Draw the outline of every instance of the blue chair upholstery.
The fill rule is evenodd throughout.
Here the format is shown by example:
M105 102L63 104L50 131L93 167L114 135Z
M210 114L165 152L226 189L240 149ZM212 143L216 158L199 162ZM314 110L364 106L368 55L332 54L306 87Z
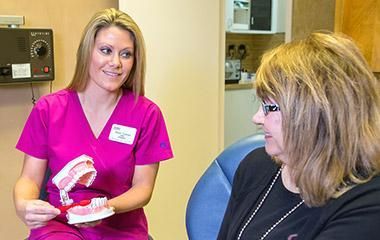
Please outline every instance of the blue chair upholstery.
M227 148L214 160L199 180L193 190L187 205L186 214L186 227L189 240L213 240L217 238L220 226L223 219L224 213L227 206L231 190L234 174L241 160L250 152L255 149L264 145L264 136L261 134L255 134L247 137L238 141Z

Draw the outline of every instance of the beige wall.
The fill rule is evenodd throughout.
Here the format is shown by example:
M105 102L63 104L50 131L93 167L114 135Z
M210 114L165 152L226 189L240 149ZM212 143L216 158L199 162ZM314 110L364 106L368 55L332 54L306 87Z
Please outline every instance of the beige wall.
M80 36L82 29L94 12L105 7L118 7L118 0L100 0L96 1L90 0L58 0L54 1L48 0L35 0L31 1L25 0L0 0L0 15L23 15L26 19L26 25L23 27L44 28L52 28L54 32L54 40L56 76L53 86L54 91L66 85L72 76L75 60L75 55ZM28 231L21 221L16 217L12 201L12 190L14 183L19 175L22 163L22 159L23 155L14 148L27 116L32 108L31 97L31 90L28 84L20 84L16 85L0 86L0 172L0 239L24 239L27 235ZM36 84L34 89L37 96L48 93L49 89L48 84Z
M147 95L156 101L161 107L165 115L174 149L175 159L162 163L153 199L147 208L152 236L159 240L180 240L187 239L185 232L185 208L191 191L196 181L219 151L223 144L223 118L224 68L221 69L224 53L224 26L220 25L224 17L223 1L215 0L195 0L189 1L167 0L154 1L144 0L120 0L120 8L130 14L138 23L142 29L147 44L148 56Z
M224 1L214 0L207 1L201 0L186 1L166 0L157 1L139 0L121 0L121 8L133 16L141 27L146 39L148 54L147 96L159 104L164 113L174 149L175 158L161 165L153 198L147 209L152 236L159 240L176 240L187 239L185 229L185 210L188 198L196 181L223 146L223 110L224 70L219 66L223 66L224 48L224 33L221 25L224 11L222 7ZM99 9L118 5L117 0L54 0L14 0L10 1L0 0L0 15L24 15L26 19L26 27L54 28L56 79L53 85L53 90L57 90L65 86L72 76L75 59L75 53L82 29L92 14ZM31 101L31 91L29 85L0 86L0 150L2 154L0 160L0 214L0 239L23 239L27 234L27 230L15 215L12 202L12 187L19 174L22 162L22 154L14 149L20 132L32 106ZM46 93L50 90L47 84L36 84L35 91L38 96Z

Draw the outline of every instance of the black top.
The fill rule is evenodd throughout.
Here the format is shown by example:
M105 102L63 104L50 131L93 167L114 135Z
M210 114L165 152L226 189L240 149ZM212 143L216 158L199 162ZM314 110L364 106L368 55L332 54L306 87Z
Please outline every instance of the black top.
M272 189L262 205L254 217L244 230L240 240L245 240L260 239L261 236L279 220L292 209L301 202L300 194L294 194L287 190L283 184L281 177L279 175ZM283 223L276 226L270 233L271 239L287 239L291 236L295 236L297 232L304 224L309 212L310 208L303 204L302 204L293 212L282 221ZM262 192L262 193L254 205L250 210L239 227L239 232L257 207L258 204L269 187Z
M367 183L359 185L345 193L337 199L330 200L327 204L319 208L309 208L303 205L276 227L265 239L272 240L340 240L354 240L358 239L375 240L380 239L380 177L376 177ZM236 240L240 230L268 188L279 168L266 153L263 147L251 152L240 164L235 174L232 191L219 234L218 240ZM279 177L270 194L255 217L244 232L242 239L257 239L300 200L299 196L286 190Z

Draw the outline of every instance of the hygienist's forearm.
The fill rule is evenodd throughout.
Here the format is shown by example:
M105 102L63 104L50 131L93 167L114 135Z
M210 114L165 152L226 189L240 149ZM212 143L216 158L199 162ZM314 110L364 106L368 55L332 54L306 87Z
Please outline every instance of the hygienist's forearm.
M15 207L18 213L24 206L24 201L27 200L38 199L40 190L36 183L30 179L29 179L25 177L20 177L17 181L14 188L14 201Z
M148 204L151 198L153 190L153 186L133 186L131 189L115 198L109 200L108 202L109 206L113 207L115 212L117 213L121 213L126 212L143 207Z

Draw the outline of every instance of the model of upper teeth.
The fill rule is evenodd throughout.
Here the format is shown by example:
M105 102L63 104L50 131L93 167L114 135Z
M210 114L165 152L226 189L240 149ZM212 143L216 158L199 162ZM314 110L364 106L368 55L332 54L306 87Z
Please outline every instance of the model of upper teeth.
M92 158L86 155L82 155L67 163L65 166L51 181L57 186L60 191L60 199L63 207L60 207L61 211L68 211L66 216L69 221L68 223L72 224L95 221L105 218L114 214L113 209L108 206L106 197L94 198L87 202L83 201L80 203L73 203L73 200L69 198L68 192L78 183L86 186L87 187L91 185L95 179L96 175L96 170Z

